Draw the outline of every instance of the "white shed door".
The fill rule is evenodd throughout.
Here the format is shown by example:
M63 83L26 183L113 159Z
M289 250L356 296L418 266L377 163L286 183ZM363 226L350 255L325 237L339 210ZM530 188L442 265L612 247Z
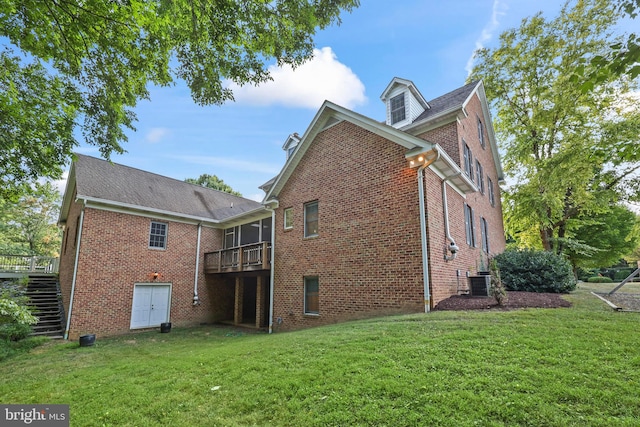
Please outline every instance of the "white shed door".
M169 321L169 314L171 290L171 284L159 284L149 285L138 284L134 286L131 322L130 328L139 328L159 326L161 323Z

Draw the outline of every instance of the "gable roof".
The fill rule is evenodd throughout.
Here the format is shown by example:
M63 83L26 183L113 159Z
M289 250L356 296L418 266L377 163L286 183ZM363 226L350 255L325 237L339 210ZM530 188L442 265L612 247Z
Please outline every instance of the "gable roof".
M488 134L492 154L496 167L499 182L504 182L504 173L502 167L488 103L484 89L484 85L482 80L476 80L430 101L429 102L431 109L426 110L409 125L402 128L403 131L415 133L423 126L439 122L439 120L449 117L453 120L461 110L466 115L465 107L476 93L480 101L486 130Z
M423 108L427 109L431 108L430 104L426 100L412 81L410 80L397 77L394 77L382 93L380 97L382 101L386 100L389 94L395 87L400 86L407 87L412 94L415 98L421 104Z
M72 165L60 215L60 223L65 223L74 190L76 190L76 200L82 200L93 204L110 206L122 209L172 216L203 222L217 223L265 210L260 203L220 191L193 184L85 155L75 154L76 159Z
M414 136L410 134L335 104L329 101L325 101L314 118L302 137L297 149L287 161L278 175L263 186L267 193L262 203L267 204L277 201L277 196L291 175L318 133L342 121L347 121L404 147L410 152L436 150L441 154L436 161L429 167L436 170L443 176L462 176L455 182L463 192L470 192L477 191L477 187L461 173L460 167L436 144Z

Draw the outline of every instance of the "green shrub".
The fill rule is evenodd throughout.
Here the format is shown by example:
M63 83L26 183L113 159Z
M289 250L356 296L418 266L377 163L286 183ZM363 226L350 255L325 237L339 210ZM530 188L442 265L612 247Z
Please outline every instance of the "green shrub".
M575 289L576 282L571 265L566 259L553 253L544 251L520 250L508 250L494 257L500 270L502 280L507 290L516 291L563 293L567 293Z
M614 280L617 281L621 281L627 278L634 270L634 269L629 268L627 269L622 269L615 272L614 276Z
M15 341L25 338L31 331L31 325L37 323L38 319L32 315L27 307L19 304L12 300L7 298L0 298L0 339Z
M613 281L610 277L604 276L592 276L594 277L589 277L587 280L587 282L592 283L612 283Z
M12 341L18 341L23 339L27 337L32 332L32 328L29 324L17 323L8 323L0 324L0 339Z
M598 269L587 269L580 267L576 268L576 273L578 280L585 281L587 281L589 277L592 277L598 274Z

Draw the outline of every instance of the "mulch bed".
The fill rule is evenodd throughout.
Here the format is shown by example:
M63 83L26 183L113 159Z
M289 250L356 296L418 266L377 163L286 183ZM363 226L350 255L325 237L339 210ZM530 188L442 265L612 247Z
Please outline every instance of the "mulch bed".
M507 292L508 302L502 307L498 306L496 300L492 297L483 297L464 295L456 295L439 302L433 310L471 310L490 309L509 310L523 308L551 308L570 307L571 303L563 299L561 294L551 293L538 293L514 291Z

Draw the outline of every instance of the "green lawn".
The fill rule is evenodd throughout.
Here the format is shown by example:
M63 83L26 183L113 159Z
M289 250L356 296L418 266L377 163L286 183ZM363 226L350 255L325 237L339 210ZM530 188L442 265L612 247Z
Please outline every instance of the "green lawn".
M325 426L329 425L414 426L640 426L640 314L615 312L581 287L566 298L575 304L571 309L534 309L515 311L444 312L383 318L271 335L237 333L230 329L207 327L184 329L174 328L168 335L154 332L109 339L98 338L94 347L79 347L76 342L47 344L19 357L10 358L0 365L0 402L5 403L65 403L71 405L71 425L191 426Z

